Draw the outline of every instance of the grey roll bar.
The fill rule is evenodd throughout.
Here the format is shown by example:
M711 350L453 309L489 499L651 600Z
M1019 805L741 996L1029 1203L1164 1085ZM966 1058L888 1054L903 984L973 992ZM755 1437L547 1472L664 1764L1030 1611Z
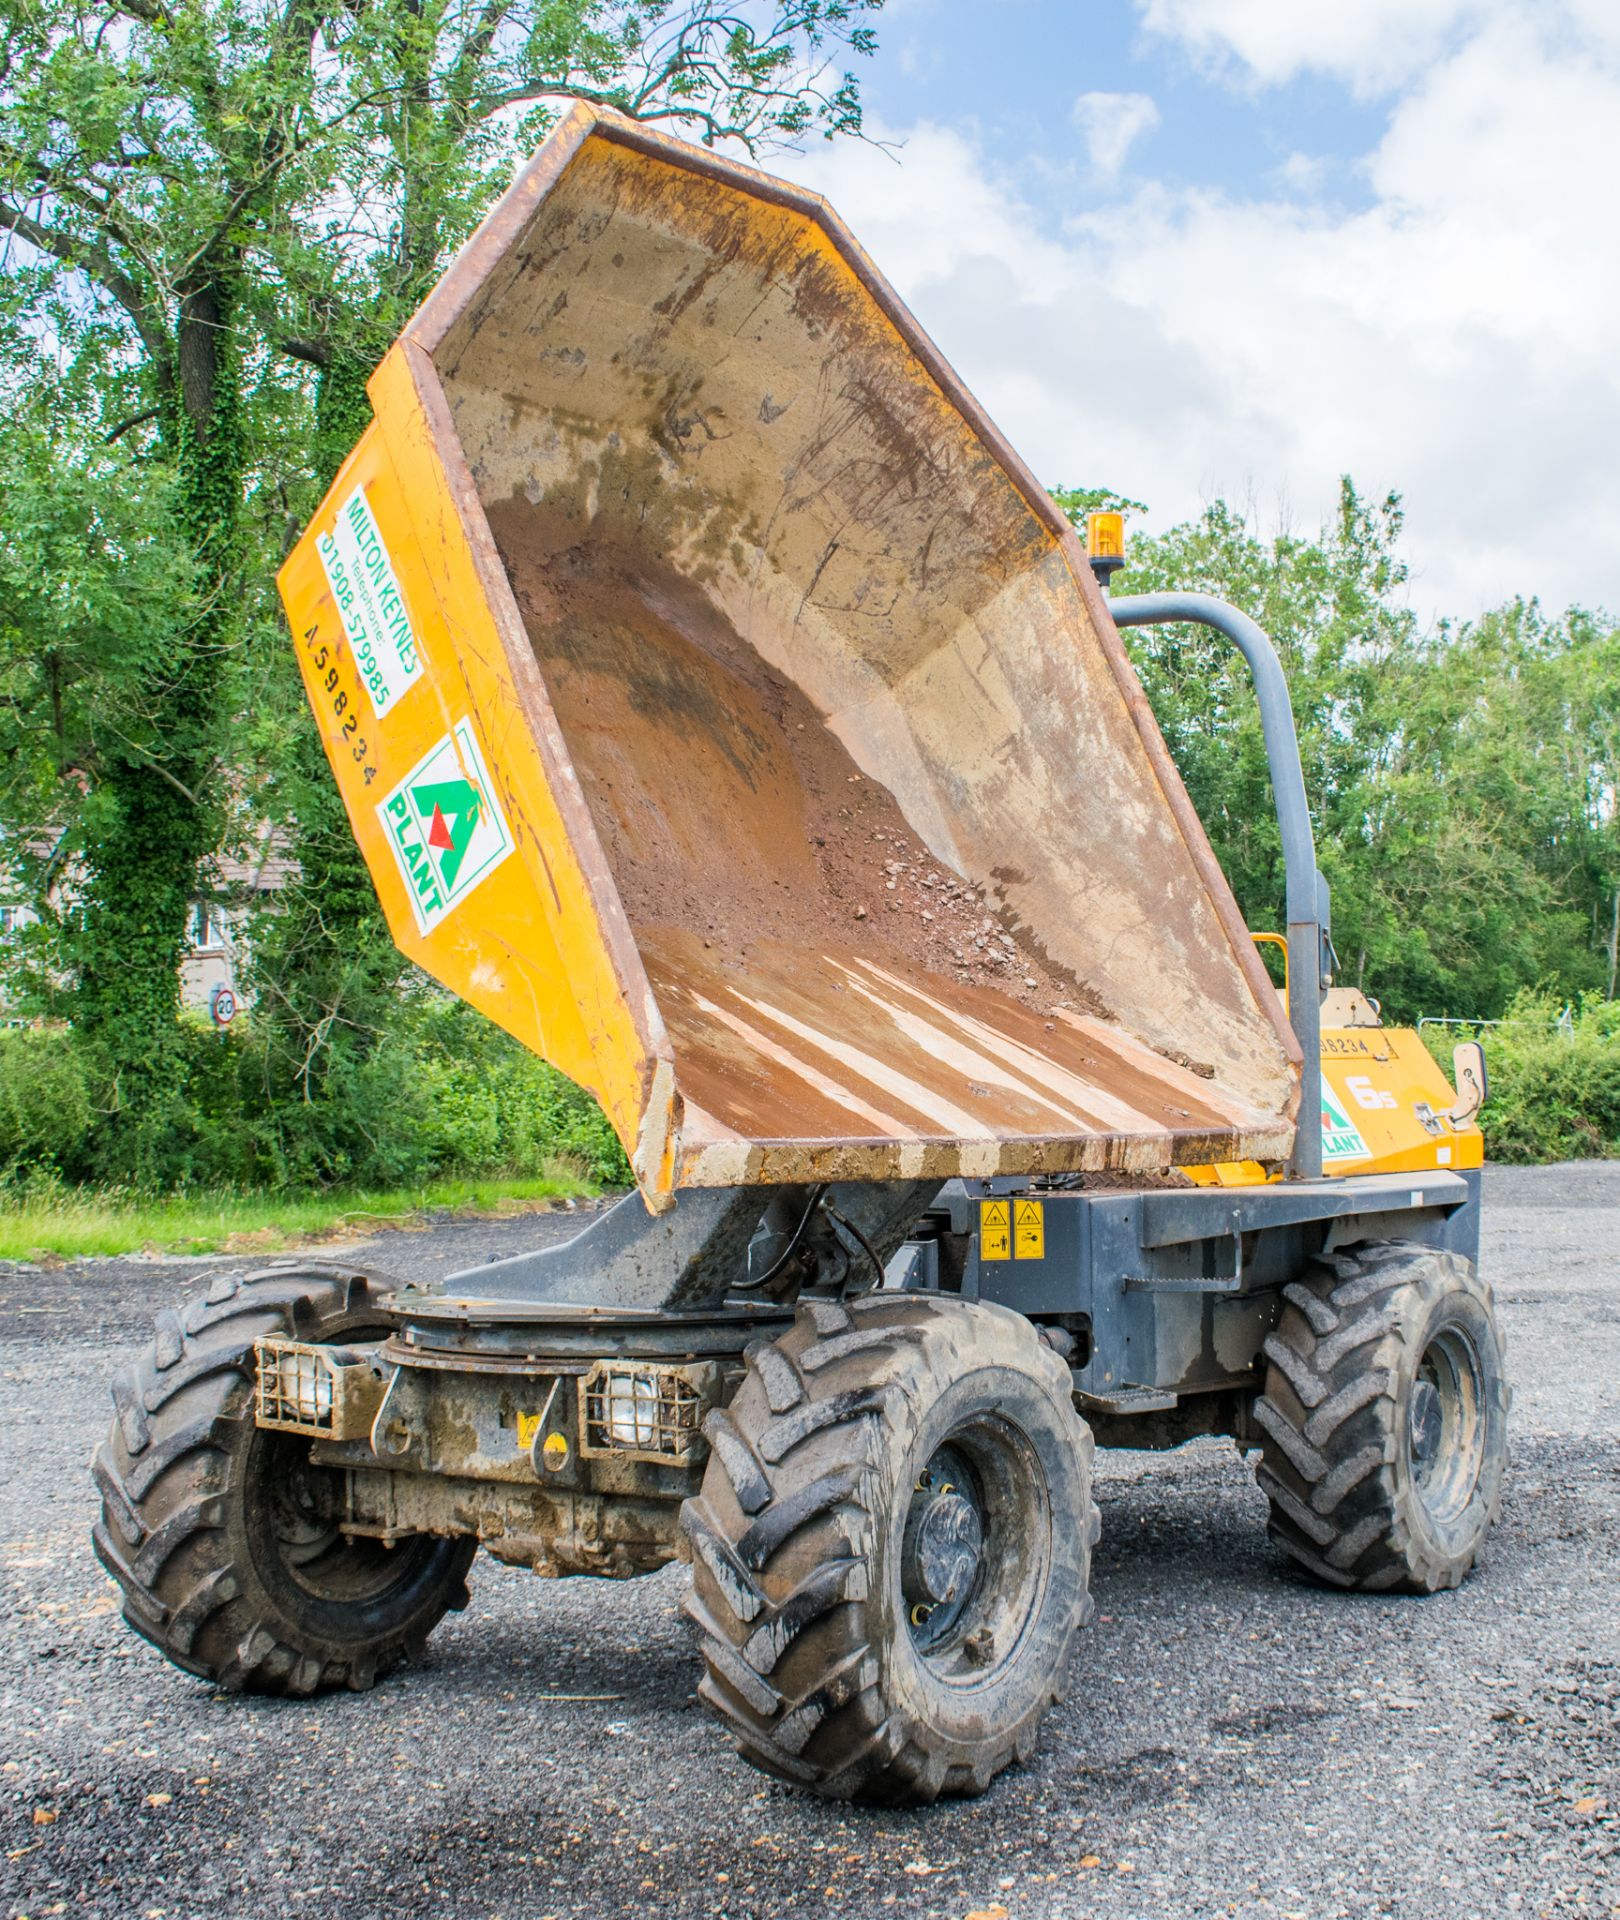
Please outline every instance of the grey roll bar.
M1290 1172L1297 1179L1316 1179L1322 1176L1320 1029L1320 995L1329 983L1330 896L1327 882L1317 867L1312 827L1287 679L1273 643L1256 622L1230 604L1203 593L1163 592L1107 598L1115 624L1120 628L1181 622L1201 624L1222 634L1238 648L1249 667L1259 706L1265 748L1284 856L1290 990L1289 1017L1302 1052L1301 1101Z

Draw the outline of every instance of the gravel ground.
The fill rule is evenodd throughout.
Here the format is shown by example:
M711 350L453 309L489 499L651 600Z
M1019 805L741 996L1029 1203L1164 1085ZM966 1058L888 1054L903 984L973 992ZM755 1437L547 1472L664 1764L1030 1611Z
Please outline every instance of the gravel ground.
M677 1615L680 1569L634 1583L544 1582L484 1560L474 1570L474 1605L436 1634L428 1663L362 1696L276 1703L223 1696L177 1672L126 1631L88 1542L93 1503L86 1462L108 1416L108 1374L144 1342L151 1310L206 1277L197 1264L87 1263L59 1273L0 1274L0 1550L7 1628L0 1650L0 1912L31 1916L500 1916L507 1920L619 1915L1068 1916L1443 1916L1620 1912L1620 1231L1620 1164L1489 1173L1485 1254L1508 1335L1516 1398L1510 1499L1485 1567L1460 1593L1423 1600L1326 1596L1292 1579L1263 1535L1263 1504L1234 1448L1208 1441L1167 1456L1117 1453L1100 1461L1104 1535L1094 1584L1100 1611L1034 1759L979 1800L912 1814L858 1812L805 1799L745 1769L692 1696L697 1667ZM435 1274L575 1225L564 1217L383 1235L365 1256L392 1270Z

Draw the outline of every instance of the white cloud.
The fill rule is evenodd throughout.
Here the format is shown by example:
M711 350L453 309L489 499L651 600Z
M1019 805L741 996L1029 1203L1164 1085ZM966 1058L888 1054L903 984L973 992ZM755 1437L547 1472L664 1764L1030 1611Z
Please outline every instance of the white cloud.
M1364 94L1396 87L1439 53L1449 36L1466 21L1487 11L1487 0L1137 0L1147 31L1179 43L1203 66L1234 71L1246 80L1271 85L1310 71L1340 78ZM1606 0L1585 0L1591 6L1604 4Z
M1062 229L1041 220L963 132L924 125L908 134L900 165L852 145L823 150L797 167L825 191L1042 479L1113 486L1151 503L1158 526L1195 511L1211 495L1288 504L1298 526L1328 511L1343 470L1369 491L1403 491L1424 609L1466 615L1520 591L1620 608L1620 462L1620 252L1611 246L1613 181L1620 178L1620 35L1585 30L1581 0L1550 0L1533 15L1506 4L1413 79L1365 167L1372 203L1348 214L1292 193L1247 199L1149 184Z
M1326 181L1329 173L1328 163L1323 158L1296 151L1289 154L1276 170L1276 178L1283 187L1294 193L1310 193L1318 191Z
M1160 114L1153 100L1144 93L1093 91L1082 94L1075 102L1072 116L1086 143L1088 157L1094 176L1105 181L1114 179L1121 171L1135 142L1159 124Z

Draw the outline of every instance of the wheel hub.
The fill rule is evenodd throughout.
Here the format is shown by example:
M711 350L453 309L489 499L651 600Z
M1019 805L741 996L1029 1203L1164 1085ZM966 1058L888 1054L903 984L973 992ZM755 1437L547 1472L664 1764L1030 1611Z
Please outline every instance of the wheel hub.
M1441 1395L1436 1385L1428 1378L1421 1378L1414 1384L1410 1412L1410 1447L1413 1464L1420 1477L1426 1475L1432 1468L1439 1455L1443 1435L1444 1417Z
M1449 1326L1434 1334L1424 1352L1410 1390L1408 1406L1408 1452L1414 1487L1434 1521L1444 1524L1456 1520L1466 1509L1477 1487L1485 1456L1484 1386L1482 1365L1472 1340L1460 1326Z
M968 1500L952 1490L928 1502L917 1532L915 1551L915 1584L920 1585L926 1598L938 1603L953 1601L968 1589L978 1569L982 1547L982 1528L976 1511Z
M274 1535L288 1568L296 1568L320 1558L339 1542L339 1528L328 1510L334 1503L330 1489L323 1500L311 1480L311 1470L304 1460L296 1460L271 1490L269 1503Z
M378 1601L411 1582L440 1545L431 1535L414 1535L396 1545L344 1532L342 1486L338 1470L309 1463L307 1439L292 1434L261 1430L255 1434L250 1470L253 1489L250 1501L259 1554L302 1596L327 1604L360 1605Z
M948 1633L961 1614L978 1583L984 1559L984 1521L966 1464L956 1459L950 1449L941 1449L918 1477L907 1519L902 1550L901 1580L914 1640L920 1645L934 1646Z

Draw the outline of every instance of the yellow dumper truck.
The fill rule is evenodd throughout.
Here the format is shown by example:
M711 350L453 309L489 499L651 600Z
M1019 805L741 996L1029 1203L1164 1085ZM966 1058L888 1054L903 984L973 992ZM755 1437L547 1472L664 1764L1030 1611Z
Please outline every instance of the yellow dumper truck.
M402 950L601 1100L638 1186L568 1242L418 1288L338 1262L216 1276L203 1297L160 1315L151 1352L116 1380L95 1541L135 1627L181 1667L226 1687L286 1695L373 1684L463 1603L477 1548L543 1573L627 1576L686 1559L703 1694L756 1766L825 1795L906 1803L977 1792L1030 1748L1090 1612L1093 1444L1158 1447L1219 1433L1254 1451L1281 1550L1335 1588L1433 1592L1470 1571L1501 1500L1507 1397L1490 1293L1477 1274L1482 1061L1463 1050L1458 1089L1361 995L1333 987L1329 923L1283 674L1265 636L1238 612L1195 594L1108 599L1114 528L1086 549L823 200L603 111L565 120L488 217L372 377L375 417L280 577L294 646L349 817ZM1286 1004L1259 958L1127 660L1120 627L1202 620L1240 646L1254 673L1287 858Z

